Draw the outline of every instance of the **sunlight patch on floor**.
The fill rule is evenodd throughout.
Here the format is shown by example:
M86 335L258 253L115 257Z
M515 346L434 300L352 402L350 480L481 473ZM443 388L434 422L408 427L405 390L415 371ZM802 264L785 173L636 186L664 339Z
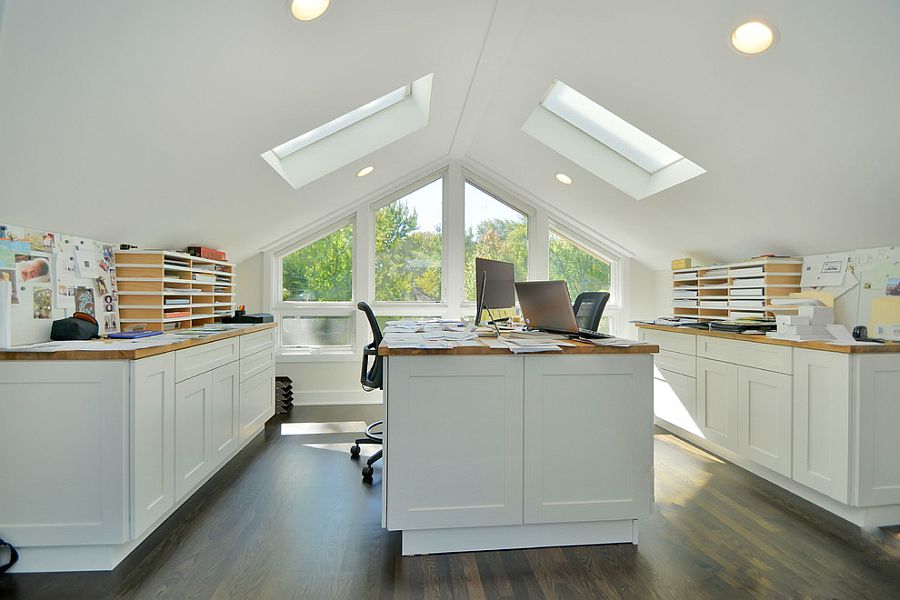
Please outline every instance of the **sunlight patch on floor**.
M345 442L343 443L328 443L318 444L312 443L303 445L306 447L342 453L349 456L350 452L351 442ZM377 450L381 449L381 445L372 445L364 444L360 446L361 451L359 456L366 458L374 454Z
M660 441L677 447L703 459L720 464L725 464L725 461L679 438L673 434L666 433L664 434L655 434L655 438Z
M281 435L316 435L346 433L363 433L368 425L363 421L345 421L343 422L331 422L283 423L281 426Z

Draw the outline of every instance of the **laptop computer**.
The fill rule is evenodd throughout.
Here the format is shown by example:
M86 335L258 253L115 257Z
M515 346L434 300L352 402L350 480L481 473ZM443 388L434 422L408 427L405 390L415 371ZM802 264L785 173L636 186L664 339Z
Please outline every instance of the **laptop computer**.
M526 324L529 328L593 339L609 338L614 336L579 328L575 316L565 281L535 281L533 282L515 282L515 288Z

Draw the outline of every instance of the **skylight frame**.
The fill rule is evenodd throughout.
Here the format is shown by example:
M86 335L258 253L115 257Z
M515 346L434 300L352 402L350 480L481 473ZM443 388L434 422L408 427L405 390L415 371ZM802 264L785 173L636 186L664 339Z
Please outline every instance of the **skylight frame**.
M407 99L412 93L412 85L408 83L403 86L394 90L324 124L302 134L272 149L272 153L281 161L300 150L341 131Z
M682 155L558 79L551 86L540 103L542 107L607 147L651 175L656 173L684 159Z

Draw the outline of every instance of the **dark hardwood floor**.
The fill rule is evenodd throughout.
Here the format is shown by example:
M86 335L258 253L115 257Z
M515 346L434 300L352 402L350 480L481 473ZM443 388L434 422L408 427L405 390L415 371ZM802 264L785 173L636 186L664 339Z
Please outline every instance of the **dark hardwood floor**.
M400 536L380 529L380 466L372 486L361 483L359 463L350 461L346 451L355 434L281 435L281 423L376 420L380 406L347 407L295 409L288 418L275 418L268 424L264 438L258 438L186 503L128 559L112 572L14 575L0 576L0 598L56 599L151 598L319 599L434 598L638 598L900 598L900 529L866 533L658 429L655 442L656 510L641 526L639 546L620 545L400 557ZM452 451L452 446L431 449L435 452Z

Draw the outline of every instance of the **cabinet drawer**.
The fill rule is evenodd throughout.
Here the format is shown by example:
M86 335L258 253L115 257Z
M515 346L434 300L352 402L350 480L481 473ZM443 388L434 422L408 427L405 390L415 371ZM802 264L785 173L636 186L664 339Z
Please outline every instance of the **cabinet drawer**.
M749 342L699 336L697 340L697 356L725 362L747 366L765 370L788 374L792 374L792 356L791 347L774 345L762 343Z
M274 365L274 354L273 350L268 350L240 359L240 381L243 382L259 373L261 373Z
M697 336L690 333L683 333L685 334L657 330L641 329L642 337L645 341L656 344L663 350L691 355L696 355Z
M659 353L654 356L654 363L657 368L677 373L691 377L696 377L696 358L697 357L661 349Z
M243 358L274 347L275 341L275 328L255 333L240 336L240 357Z
M176 358L175 364L176 382L180 382L191 377L207 372L233 361L238 360L239 356L239 338L230 338L228 339L201 345L175 352Z

